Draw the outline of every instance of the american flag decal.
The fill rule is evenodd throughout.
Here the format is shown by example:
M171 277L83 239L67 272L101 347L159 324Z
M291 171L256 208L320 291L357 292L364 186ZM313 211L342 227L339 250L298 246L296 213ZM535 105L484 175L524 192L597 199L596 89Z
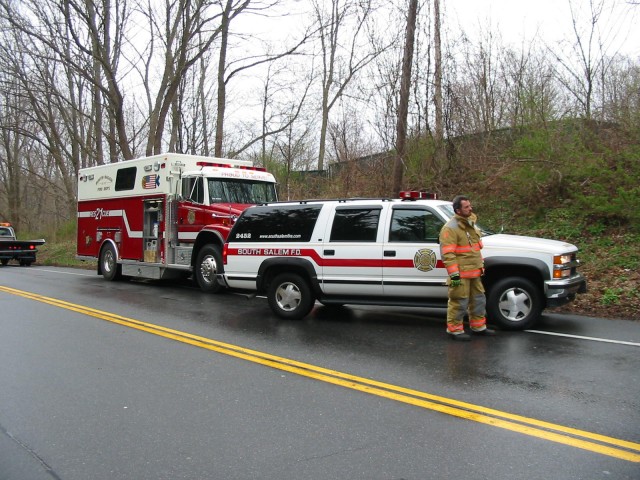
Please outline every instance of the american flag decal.
M142 185L143 189L154 189L158 187L160 183L160 179L159 175L154 174L152 175L148 175L143 177L142 181Z

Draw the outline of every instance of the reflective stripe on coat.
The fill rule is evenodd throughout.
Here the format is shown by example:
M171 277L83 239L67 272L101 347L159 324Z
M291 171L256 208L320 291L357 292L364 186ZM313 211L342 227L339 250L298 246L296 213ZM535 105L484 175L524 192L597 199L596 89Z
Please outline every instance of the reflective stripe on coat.
M483 247L480 230L475 225L476 216L472 215L469 220L456 214L442 227L439 239L440 243L441 257L449 275L457 273L463 278L476 278L481 276L484 265L481 250Z

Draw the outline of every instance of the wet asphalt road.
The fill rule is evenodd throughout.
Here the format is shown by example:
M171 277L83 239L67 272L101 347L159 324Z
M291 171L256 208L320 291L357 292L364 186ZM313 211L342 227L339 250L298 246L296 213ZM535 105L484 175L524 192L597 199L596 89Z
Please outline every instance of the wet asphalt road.
M36 266L0 268L0 480L79 479L381 479L640 479L640 323L547 314L535 330L572 335L567 337L530 332L500 332L496 338L475 338L469 343L451 342L444 334L444 311L366 307L331 309L318 306L309 318L299 322L279 320L272 315L265 301L231 294L206 295L186 284L166 282L107 282L90 271Z

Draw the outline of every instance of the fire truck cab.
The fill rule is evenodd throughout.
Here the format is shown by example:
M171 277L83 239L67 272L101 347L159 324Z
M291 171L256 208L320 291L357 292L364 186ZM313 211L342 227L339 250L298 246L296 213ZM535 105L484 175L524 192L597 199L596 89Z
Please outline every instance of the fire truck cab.
M247 161L170 153L82 169L78 173L77 258L81 260L97 260L97 273L110 281L122 276L153 279L179 278L192 275L203 291L216 292L221 288L215 277L222 264L222 246L239 214L251 205L277 201L276 182L273 175Z

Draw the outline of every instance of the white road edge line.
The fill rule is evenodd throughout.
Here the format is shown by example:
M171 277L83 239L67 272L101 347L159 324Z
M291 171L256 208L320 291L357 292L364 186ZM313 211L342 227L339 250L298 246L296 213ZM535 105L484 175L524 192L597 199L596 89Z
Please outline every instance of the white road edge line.
M74 275L81 276L95 276L95 271L93 274L85 273L66 272L60 271L54 271L42 268L38 268L38 271L42 271L51 273L62 274Z
M525 332L556 336L566 337L579 339L586 340L625 345L640 347L640 343L631 342L606 339L594 337L590 337L560 333L535 330L524 330Z

